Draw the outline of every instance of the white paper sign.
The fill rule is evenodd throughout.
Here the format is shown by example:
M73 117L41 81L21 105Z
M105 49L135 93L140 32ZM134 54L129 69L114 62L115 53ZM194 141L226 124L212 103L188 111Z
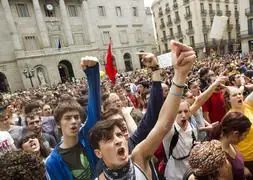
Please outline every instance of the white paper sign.
M210 38L218 39L222 39L223 34L227 26L227 22L228 18L227 16L215 16L213 22L210 34Z
M175 53L169 52L171 53L168 53L157 56L159 66L161 67L159 68L165 68L171 66L173 66L175 64L174 59L176 58L173 58L174 54Z

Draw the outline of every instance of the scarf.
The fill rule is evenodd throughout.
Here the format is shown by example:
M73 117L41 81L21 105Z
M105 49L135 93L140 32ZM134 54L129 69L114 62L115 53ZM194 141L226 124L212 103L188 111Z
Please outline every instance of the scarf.
M106 179L109 180L136 180L135 176L134 165L131 160L130 158L127 164L127 165L120 169L114 170L107 168L105 164L104 165L104 174Z

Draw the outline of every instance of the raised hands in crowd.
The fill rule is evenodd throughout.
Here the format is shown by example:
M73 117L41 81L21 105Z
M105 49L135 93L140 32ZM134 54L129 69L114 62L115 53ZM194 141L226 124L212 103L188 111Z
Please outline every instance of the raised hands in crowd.
M81 58L80 65L85 74L85 78L68 83L17 91L13 93L0 94L0 153L1 165L0 176L4 179L54 179L58 180L79 179L117 179L142 180L146 179L189 180L199 179L236 180L252 179L253 167L253 100L253 84L252 57L249 53L243 57L238 54L233 54L222 56L213 55L206 58L197 58L193 48L175 41L171 41L172 58L173 66L160 69L156 56L147 52L137 53L141 58L145 68L125 73L118 73L116 77L116 84L112 84L108 78L100 73L99 61L96 57L88 56Z

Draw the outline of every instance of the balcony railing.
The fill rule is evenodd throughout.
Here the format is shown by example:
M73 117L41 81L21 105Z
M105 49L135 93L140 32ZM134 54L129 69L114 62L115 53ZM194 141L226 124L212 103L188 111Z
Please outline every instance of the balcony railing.
M175 39L175 35L173 34L171 34L167 36L167 39L170 40Z
M171 8L167 7L166 6L165 11L167 14L170 13L170 9Z
M230 10L226 10L226 16L230 17L231 15L231 11Z
M161 29L165 28L165 24L163 22L160 26L160 30Z
M208 2L213 2L213 0L208 0Z
M229 0L225 0L225 3L229 3Z
M160 10L158 14L160 18L162 15L163 17L163 12L161 11Z
M174 22L175 24L180 23L180 18L178 17L177 16L174 20Z
M213 10L209 10L210 17L211 16L215 16L215 11Z
M216 2L220 2L220 0L216 0Z
M236 31L239 32L240 32L240 25L236 25Z
M223 14L221 10L217 10L217 16L222 16L222 14Z
M15 56L17 59L38 57L43 56L49 56L59 54L64 54L74 52L79 52L88 51L95 48L91 45L82 45L78 46L68 47L63 47L60 49L56 48L52 48L40 50L28 51L17 51L15 52Z
M175 34L175 37L179 39L183 38L183 36L182 32L179 32Z
M234 0L234 3L237 4L238 4L238 0Z
M208 33L210 30L210 26L206 25L205 25L202 27L203 33Z
M169 26L167 27L172 26L172 24L173 24L171 20L169 21L167 21L167 26Z
M253 9L252 8L249 8L245 9L245 15L249 17L249 16L253 16Z
M253 32L251 32L247 30L245 31L241 31L240 34L241 38L246 38L253 37Z
M207 10L203 9L201 9L201 15L202 17L207 15Z
M185 19L188 20L192 18L192 14L193 13L189 12L185 14Z
M190 28L186 30L186 34L189 36L194 34L194 29L192 28Z
M173 8L175 11L178 7L178 4L179 3L175 2L173 4Z
M235 16L238 17L239 17L239 11L235 11Z
M229 32L233 29L233 25L231 24L227 24L227 31Z
M161 41L163 42L167 40L167 37L161 37Z
M183 3L185 5L186 5L191 1L189 0L184 0Z

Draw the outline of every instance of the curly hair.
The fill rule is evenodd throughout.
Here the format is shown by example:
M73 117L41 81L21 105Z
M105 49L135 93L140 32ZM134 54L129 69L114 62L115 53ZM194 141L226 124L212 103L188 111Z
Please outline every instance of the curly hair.
M194 147L191 152L189 159L189 164L192 169L195 176L199 178L196 179L201 179L201 177L208 177L212 176L212 179L217 179L218 173L217 174L218 169L222 167L226 161L226 157L225 153L222 149L221 143L220 142L216 140L211 140L213 141L206 141L199 144Z
M45 172L44 165L43 161L42 161L37 157L36 156L26 152L20 151L16 151L12 152L9 152L4 155L0 157L1 166L0 171L0 175L1 179L10 180L43 180Z

